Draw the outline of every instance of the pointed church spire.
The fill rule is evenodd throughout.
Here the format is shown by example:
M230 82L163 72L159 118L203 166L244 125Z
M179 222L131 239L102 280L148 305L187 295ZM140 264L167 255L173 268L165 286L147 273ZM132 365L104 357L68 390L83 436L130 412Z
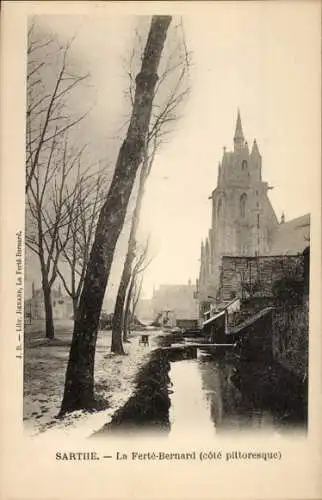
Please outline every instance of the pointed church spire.
M252 146L252 148L251 155L254 156L261 157L258 147L256 139L255 138Z
M236 126L235 132L234 139L235 150L238 149L243 146L244 142L244 137L242 127L241 119L240 115L240 111L238 108L238 112Z

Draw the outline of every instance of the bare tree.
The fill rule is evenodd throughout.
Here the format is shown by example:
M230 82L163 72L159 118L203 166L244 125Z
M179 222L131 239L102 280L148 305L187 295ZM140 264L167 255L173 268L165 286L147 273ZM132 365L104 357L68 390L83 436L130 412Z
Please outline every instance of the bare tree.
M135 312L141 292L143 283L143 276L144 272L151 263L152 259L149 255L149 237L143 246L136 245L136 253L135 260L131 274L129 286L125 304L123 320L123 341L127 342L130 331L130 326L134 319Z
M124 354L124 349L122 341L122 327L127 324L124 318L126 308L125 303L127 291L130 283L132 267L135 254L135 245L145 185L152 168L156 153L168 136L173 130L180 117L179 112L189 92L189 79L190 55L187 51L181 21L172 29L172 49L164 60L156 90L151 120L142 162L135 208L133 212L132 224L129 236L127 252L118 290L114 311L112 326L112 336L111 351L118 354ZM129 84L126 96L133 104L135 77L142 41L140 34L136 32L133 47L128 58L124 64ZM126 332L123 337L126 338Z
M47 338L54 339L54 328L51 295L52 287L57 277L57 269L59 257L69 238L69 229L65 233L65 239L58 240L59 232L68 223L68 215L76 200L76 191L75 186L70 187L74 169L81 155L82 150L74 150L69 146L67 133L61 146L52 141L52 147L46 165L36 165L27 198L26 223L26 246L37 255L39 259L42 281L42 287L45 311L46 327L45 333Z
M143 274L140 278L135 281L132 298L131 309L131 323L129 324L133 324L134 321L136 316L136 311L138 303L141 297L143 284L144 277Z
M26 244L28 248L38 256L41 272L46 324L46 337L52 339L54 335L54 330L51 291L57 276L57 266L59 257L67 242L69 234L66 232L64 241L58 241L59 232L66 223L68 213L75 201L76 188L73 184L73 173L85 148L74 148L69 133L87 114L73 114L68 101L78 85L86 79L88 75L76 75L69 64L68 59L71 42L62 47L54 38L47 38L39 32L34 22L28 32L26 143Z
M88 112L73 114L68 103L70 97L80 83L85 81L89 76L88 74L80 75L75 74L73 67L69 60L70 50L73 40L62 46L54 37L47 37L40 33L34 21L28 31L27 66L27 100L26 123L26 179L25 190L28 195L37 168L45 163L54 145L55 147L66 131L74 127L85 118Z
M74 196L71 200L67 198L67 207L66 222L60 229L58 235L58 243L61 250L60 260L57 267L57 273L61 280L67 294L71 297L73 304L73 317L76 318L79 300L83 285L91 248L98 218L106 194L108 179L102 170L95 171L90 167L82 171L79 166L79 171L75 181Z
M126 135L119 152L113 177L106 200L100 212L92 248L86 271L83 288L80 299L78 312L75 322L72 342L66 374L64 394L61 409L61 414L79 409L87 409L95 407L94 390L94 364L98 325L104 296L118 238L123 226L130 197L137 172L142 160L142 156L151 118L153 100L158 77L158 70L169 26L171 22L171 16L153 16L143 56L140 70L136 78L136 88L130 123Z

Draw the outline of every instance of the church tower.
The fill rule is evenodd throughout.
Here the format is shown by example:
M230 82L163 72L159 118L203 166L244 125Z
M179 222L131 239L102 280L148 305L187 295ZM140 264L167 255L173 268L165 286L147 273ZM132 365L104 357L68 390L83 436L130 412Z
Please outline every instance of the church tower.
M204 282L208 282L208 290L203 295L216 296L219 283L221 260L222 256L249 256L264 255L268 253L273 233L278 224L278 220L268 197L268 190L272 188L262 180L262 157L255 139L250 151L244 136L240 113L238 109L234 138L234 151L228 151L224 148L222 159L218 168L217 186L211 194L212 208L212 225L209 235L209 245L207 261L211 263L208 278L204 277ZM203 248L203 275L206 267L205 252Z

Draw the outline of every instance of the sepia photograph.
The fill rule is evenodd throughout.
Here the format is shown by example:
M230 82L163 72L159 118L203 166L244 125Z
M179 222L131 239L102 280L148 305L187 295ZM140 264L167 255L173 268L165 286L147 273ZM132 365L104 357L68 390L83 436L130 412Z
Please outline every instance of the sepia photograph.
M305 447L312 437L311 405L315 396L312 351L318 348L316 313L311 317L312 299L320 300L312 288L320 272L311 259L320 243L313 230L320 224L319 186L320 176L320 2L221 2L182 9L174 2L156 12L152 1L135 14L135 8L112 10L112 2L99 2L91 10L89 2L74 2L74 6L48 11L30 7L24 15L21 35L24 108L18 108L23 121L23 164L19 165L20 200L24 219L11 225L15 241L15 333L21 373L20 421L24 437L36 446L51 439L55 444L54 462L166 461L173 464L198 460L229 466L231 462L271 462L284 461L279 439ZM112 440L132 440L161 439L162 451L113 448ZM248 450L234 444L224 450L221 440L249 440ZM195 443L209 443L204 453ZM262 495L255 480L252 489ZM69 445L80 438L81 447ZM178 439L187 449L173 445Z
M229 40L229 52L216 44L217 35L208 37L216 49L200 62L184 20L165 16L121 18L110 30L113 21L44 16L29 18L27 51L25 300L24 305L24 421L35 430L42 431L58 426L77 426L89 412L100 412L104 422L100 434L118 429L173 431L186 426L189 416L209 429L209 438L219 432L270 429L276 433L295 426L304 431L307 423L310 207L305 184L302 201L294 206L294 194L282 171L284 162L295 159L286 149L294 146L293 124L284 123L286 152L281 151L280 130L268 128L263 79L253 58L265 59L265 46L251 47L251 55L239 45L257 35L255 31ZM230 89L220 107L206 110L205 95L198 92L198 85L222 89L216 76L220 58L226 59L219 76ZM213 138L199 162L187 148L185 135L203 127L204 143ZM301 180L300 149L293 173ZM113 51L113 45L123 32L123 47ZM176 147L182 152L172 165L171 150ZM306 93L298 104L303 121ZM295 68L290 60L280 78ZM255 137L245 135L253 124ZM276 204L270 191L277 187ZM187 27L197 31L191 18ZM229 73L239 77L229 82ZM194 33L200 44L201 32ZM227 146L218 142L224 136ZM234 107L237 95L240 107Z

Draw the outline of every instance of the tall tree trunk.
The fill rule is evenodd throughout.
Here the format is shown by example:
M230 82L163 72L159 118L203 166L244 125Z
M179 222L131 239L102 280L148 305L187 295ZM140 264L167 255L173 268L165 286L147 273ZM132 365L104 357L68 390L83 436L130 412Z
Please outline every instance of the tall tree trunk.
M127 256L124 266L120 283L116 300L112 322L112 331L111 352L118 354L124 354L123 342L122 341L123 313L124 305L128 284L131 274L131 269L128 269L127 262Z
M141 277L140 283L136 292L137 292L135 296L134 298L133 296L132 314L132 321L134 321L136 317L136 311L138 303L139 302L142 290L143 282L143 277Z
M90 409L95 406L94 393L94 370L95 352L99 319L108 279L118 238L123 226L127 208L137 171L142 159L142 155L150 121L155 88L158 77L157 73L167 33L171 20L171 16L153 16L147 41L142 61L141 71L136 78L136 88L131 119L126 137L119 152L113 177L107 198L100 213L93 244L87 268L76 320L75 321L72 341L66 375L64 393L61 409L61 414L80 409Z
M44 298L45 316L45 334L46 338L50 339L54 339L54 331L53 314L51 298L51 288L46 277L43 277L42 284L43 294Z
M127 341L128 340L129 332L130 312L130 308L131 300L133 292L134 284L134 277L133 275L130 284L126 301L124 313L123 330L123 341Z
M120 354L124 354L122 339L122 333L124 322L124 317L126 294L131 278L133 261L135 257L136 235L140 218L140 214L144 192L144 188L148 166L147 161L143 161L141 170L138 190L135 208L133 213L127 251L119 287L114 311L112 327L112 337L111 352ZM123 338L124 341L128 340L126 335Z
M54 331L53 314L51 296L51 285L48 278L48 274L44 258L42 253L39 255L40 259L40 266L42 278L42 288L44 301L45 315L45 334L46 338L50 339L54 339L55 335L54 336Z
M78 301L77 297L73 296L72 298L73 306L73 318L75 322L77 314L78 306Z

